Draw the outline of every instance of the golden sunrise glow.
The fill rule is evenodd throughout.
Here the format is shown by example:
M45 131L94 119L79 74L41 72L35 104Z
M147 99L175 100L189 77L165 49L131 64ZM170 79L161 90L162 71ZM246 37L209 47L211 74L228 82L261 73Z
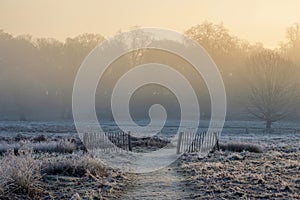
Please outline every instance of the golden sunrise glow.
M97 33L107 36L112 35L121 29L127 29L133 26L151 26L169 28L182 32L195 25L201 23L206 20L215 23L224 23L231 33L243 39L253 42L262 42L266 47L273 48L277 46L279 42L285 39L286 28L296 22L300 22L300 1L294 0L289 0L285 1L281 0L266 0L262 1L256 0L247 1L231 0L214 0L210 1L194 0L187 1L177 0L133 0L125 1L119 0L102 1L104 0L77 1L69 0L61 1L43 0L45 1L31 0L26 1L6 0L1 0L0 5L0 29L15 35L24 34L28 34L38 37L51 37L63 40L67 37L72 37L82 33Z

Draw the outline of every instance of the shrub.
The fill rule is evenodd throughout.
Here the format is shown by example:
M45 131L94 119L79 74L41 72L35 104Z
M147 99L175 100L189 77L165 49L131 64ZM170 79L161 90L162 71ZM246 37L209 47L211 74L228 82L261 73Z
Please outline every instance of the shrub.
M38 143L26 142L21 142L17 143L9 144L4 142L0 143L0 155L2 155L8 151L8 150L12 149L17 153L19 149L20 149L23 147L27 147L33 149L34 152L44 152L55 153L53 152L60 153L73 153L77 148L76 144L69 141L63 140L61 141L39 142Z
M41 177L40 170L40 163L33 158L32 150L26 149L28 150L18 150L19 157L18 155L17 157L13 151L9 151L0 161L0 197L5 198L9 198L13 194L22 194L26 195L33 196L40 190L40 181Z
M27 144L27 146L31 147L36 152L44 152L55 153L53 152L60 153L73 153L77 148L76 144L73 143L68 141L62 140L62 141L55 142L57 141L46 142L32 143Z
M5 142L1 142L0 145L0 155L4 155L8 150L12 150L16 152L19 150L21 145L19 143L9 144Z
M77 145L74 143L69 141L63 140L64 141L59 141L57 145L57 152L62 153L72 153L77 149Z
M62 156L46 158L43 161L42 168L42 172L43 174L54 175L65 175L69 176L80 177L84 176L88 174L93 176L96 177L103 177L108 175L107 170L104 164L99 160L95 158L93 158L87 155L82 156L78 155L71 155L69 156Z
M236 152L241 152L245 151L257 153L262 153L263 151L263 147L259 145L255 144L247 143L228 143L226 144L220 144L220 148L223 150L231 151Z

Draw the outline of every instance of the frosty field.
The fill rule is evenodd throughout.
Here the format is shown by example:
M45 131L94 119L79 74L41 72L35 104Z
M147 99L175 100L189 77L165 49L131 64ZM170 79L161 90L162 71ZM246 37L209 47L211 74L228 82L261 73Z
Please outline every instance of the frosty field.
M288 123L274 124L273 132L265 133L263 123L251 121L230 121L226 122L220 139L221 151L215 151L202 158L195 154L185 154L178 160L169 166L154 172L142 174L130 174L103 167L101 162L85 156L82 151L73 146L68 146L68 151L62 150L53 152L55 141L72 141L68 143L62 143L65 148L77 139L75 125L71 121L53 122L36 122L0 121L0 144L8 143L15 145L23 141L30 141L39 148L49 149L50 153L41 153L30 155L25 159L32 158L43 166L44 174L36 187L30 195L21 193L16 195L11 195L5 198L49 199L53 198L68 199L72 198L137 199L186 199L229 198L237 199L262 198L282 199L286 198L295 199L300 198L300 133L297 123ZM242 149L245 144L256 145L262 149L262 153L242 151L236 147L229 149L231 144L240 145ZM168 124L163 133L158 134L159 137L170 138L176 128L176 121ZM117 130L116 126L108 122L102 126L108 131ZM204 120L200 125L200 131L206 130L208 122ZM186 126L187 133L190 130ZM78 145L78 139L74 144ZM18 156L12 158L18 160ZM81 161L87 164L81 165ZM40 138L41 134L45 136Z

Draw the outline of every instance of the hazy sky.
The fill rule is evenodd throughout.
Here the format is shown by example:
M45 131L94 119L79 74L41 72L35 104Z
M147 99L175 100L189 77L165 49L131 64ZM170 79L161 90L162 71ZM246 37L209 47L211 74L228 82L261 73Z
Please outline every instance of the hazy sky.
M88 0L84 1L66 0L0 0L0 29L4 29L5 31L16 35L23 34L29 34L39 37L52 37L63 40L67 37L74 36L84 32L95 33L99 33L105 36L111 35L122 29L126 29L135 25L146 26L164 27L174 29L181 32L194 25L199 24L206 20L216 23L223 22L232 34L252 42L263 42L265 46L273 48L281 41L285 40L285 35L286 27L300 21L300 0L294 0L199 0L110 0Z

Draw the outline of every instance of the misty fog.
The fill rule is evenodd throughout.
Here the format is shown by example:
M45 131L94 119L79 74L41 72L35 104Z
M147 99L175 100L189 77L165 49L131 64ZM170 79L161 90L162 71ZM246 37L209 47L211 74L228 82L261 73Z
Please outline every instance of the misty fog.
M73 83L78 69L89 52L105 39L102 35L85 33L73 38L67 38L64 42L51 38L34 38L29 35L14 36L2 30L0 36L0 120L47 120L72 119L72 113L71 108ZM224 81L227 95L228 106L227 119L254 119L248 109L252 105L249 97L253 91L252 83L257 82L251 72L254 67L259 67L257 63L248 61L266 51L268 51L277 56L279 60L288 60L294 71L284 78L292 84L297 84L300 73L300 59L298 55L300 50L300 36L299 23L287 28L285 41L281 42L280 48L274 49L267 49L260 43L252 44L233 35L221 24L216 24L205 22L187 30L185 34L203 46L208 52L218 66ZM133 52L125 55L112 64L99 84L96 95L96 109L100 118L112 119L109 100L114 85L121 75L136 65L152 62L159 62L170 66L177 70L188 79L196 92L201 110L201 117L210 118L210 100L207 88L203 80L188 62L170 53L157 50L146 50L142 52ZM178 118L179 105L173 93L165 88L153 85L143 87L136 91L132 97L130 107L134 118L144 118L147 114L150 105L159 103L165 107L170 118ZM138 31L135 38L120 40L120 44L115 44L119 49L126 45L139 45L139 42L164 42L168 45L179 45L167 40L161 41L152 41L150 37ZM298 107L300 103L297 95L290 103L291 114L286 118L294 120L299 119ZM277 73L282 74L285 70L283 65ZM292 90L300 90L297 86ZM258 87L264 87L262 82Z

